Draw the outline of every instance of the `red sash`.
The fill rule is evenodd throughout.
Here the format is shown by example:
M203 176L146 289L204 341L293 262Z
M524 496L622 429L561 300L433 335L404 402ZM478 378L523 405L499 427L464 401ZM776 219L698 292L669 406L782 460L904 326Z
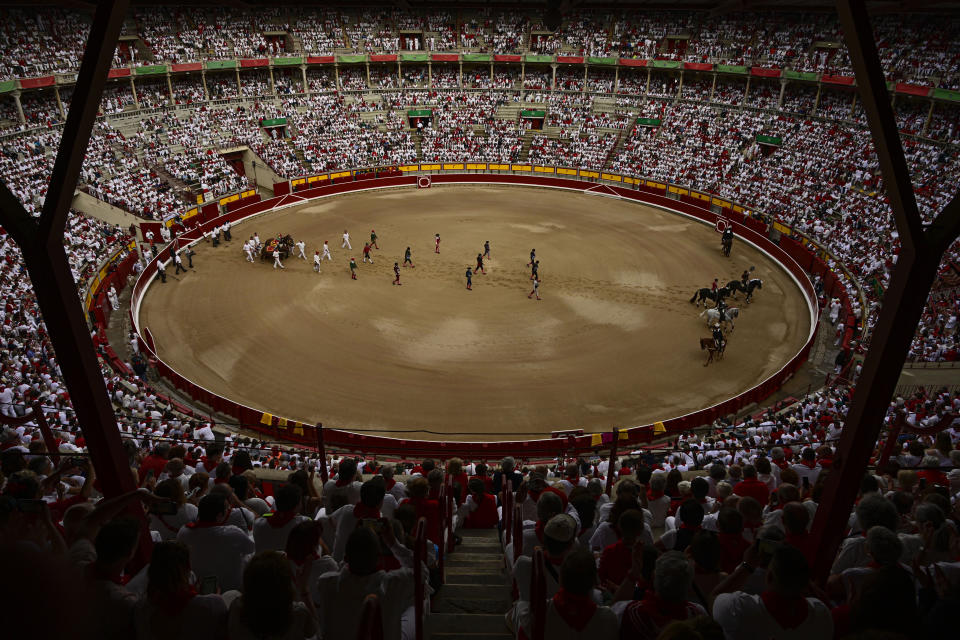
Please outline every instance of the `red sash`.
M267 513L263 515L267 520L268 524L274 529L280 529L294 519L297 514L295 510L289 510L287 511L275 511Z
M796 628L806 620L809 610L808 603L804 597L786 598L773 591L763 591L760 597L767 611L782 628L787 629Z
M375 519L379 520L381 517L381 512L377 508L369 507L361 503L359 503L354 506L353 513L354 517L358 520L365 519Z

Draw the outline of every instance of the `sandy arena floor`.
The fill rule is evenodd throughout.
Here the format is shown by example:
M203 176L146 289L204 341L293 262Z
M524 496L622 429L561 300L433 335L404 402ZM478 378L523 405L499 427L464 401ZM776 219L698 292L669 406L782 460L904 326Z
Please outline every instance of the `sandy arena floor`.
M152 286L143 304L140 321L154 332L161 358L198 384L247 405L306 422L419 438L508 439L547 435L551 430L581 427L589 432L636 425L681 415L728 398L768 377L802 347L810 326L801 291L777 264L745 243L736 241L731 260L719 254L719 234L705 225L649 207L605 197L526 187L438 186L426 190L404 189L337 196L234 226L232 244L197 246L193 271ZM749 306L733 301L742 311L722 362L705 367L698 340L710 334L689 297L717 277L725 283L753 264L764 285ZM268 263L246 263L240 245L256 230L262 239L281 232L306 241L311 262L290 258L281 272ZM374 265L360 264L357 282L349 279L348 257L360 258L371 227L380 237ZM474 275L473 292L465 289L464 271L474 264L485 240L492 242L486 275ZM531 288L527 263L531 247L541 261L542 301L527 299ZM415 268L402 268L401 286L392 286L392 267L410 245ZM325 262L319 275L312 270L312 255L328 239L335 261ZM340 249L343 229L350 229L354 250ZM434 254L433 233L441 233L441 255Z

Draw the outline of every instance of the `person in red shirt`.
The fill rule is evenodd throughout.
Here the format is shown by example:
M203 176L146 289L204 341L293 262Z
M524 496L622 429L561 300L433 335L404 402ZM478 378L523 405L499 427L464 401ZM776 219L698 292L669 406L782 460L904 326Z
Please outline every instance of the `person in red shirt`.
M734 494L740 496L748 496L753 498L758 501L761 505L765 506L769 500L769 489L766 484L758 479L756 467L752 465L746 465L743 469L744 479L735 486L733 490Z
M782 523L786 533L785 543L795 547L801 551L806 559L809 566L813 566L817 550L817 542L810 534L807 529L810 519L810 512L799 502L788 502L783 506Z
M485 491L492 494L493 492L493 480L487 473L487 466L482 463L476 464L476 475L470 478L475 478L479 479L483 482Z
M631 565L633 549L637 539L644 530L644 515L637 509L629 509L621 514L617 522L621 538L615 543L607 546L601 554L599 562L598 573L601 584L614 592L626 577Z
M460 510L460 519L463 523L463 528L476 529L486 529L496 527L499 521L499 517L497 509L496 498L490 494L486 492L483 482L477 478L473 478L468 482L469 494Z
M428 499L429 485L426 479L421 477L417 477L410 480L407 484L407 492L411 496L400 504L411 504L416 511L417 520L421 517L426 518L426 537L435 544L441 544L442 519L440 513L440 506L438 500Z

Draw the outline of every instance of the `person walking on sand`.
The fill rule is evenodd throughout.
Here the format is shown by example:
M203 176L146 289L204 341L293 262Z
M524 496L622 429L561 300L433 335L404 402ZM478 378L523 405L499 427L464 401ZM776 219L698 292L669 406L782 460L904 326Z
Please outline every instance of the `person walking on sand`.
M535 260L532 264L531 268L532 270L530 278L532 280L537 280L538 278L539 260Z
M487 260L491 259L490 248L490 243L488 239L484 244L484 251L483 255Z
M481 273L486 275L484 266L483 261L483 255L478 253L477 258L477 265L475 271L477 273Z
M375 230L371 229L370 238L370 246L379 250L380 249L377 243L377 238L378 238L376 233Z
M278 249L273 252L274 262L273 268L276 269L279 267L281 269L286 269L281 262L280 257L281 255Z
M393 268L395 275L395 279L393 282L394 285L401 285L400 280L400 266L396 261Z
M365 243L364 247L362 251L363 255L362 260L365 263L369 261L373 265L373 261L370 256L371 246L369 243Z
M354 257L350 258L349 266L351 274L351 279L356 280L357 278L356 272L357 268L357 264Z
M529 267L533 265L536 261L536 256L535 249L531 249L530 256L530 261L529 261L527 266Z
M435 253L438 254L440 253L439 249L440 243L440 236L437 232L437 234L435 234Z
M348 232L345 228L343 235L343 239L341 248L353 249L350 243L350 237Z
M321 262L325 257L328 261L332 261L332 257L328 245L328 241L325 240L323 244L322 254L321 254L320 258Z
M405 268L409 264L410 267L413 268L416 266L412 263L411 254L411 248L407 247L405 251L405 255L403 265Z
M540 283L540 279L538 277L533 280L533 289L528 295L528 299L536 296L537 301L541 299L539 292Z
M466 290L472 290L472 279L473 273L470 267L468 266L465 273L466 281Z
M305 242L302 240L295 243L296 248L297 248L299 253L298 257L304 260L308 260L305 254Z
M315 253L313 270L319 274L320 272L321 259L320 252L316 251Z

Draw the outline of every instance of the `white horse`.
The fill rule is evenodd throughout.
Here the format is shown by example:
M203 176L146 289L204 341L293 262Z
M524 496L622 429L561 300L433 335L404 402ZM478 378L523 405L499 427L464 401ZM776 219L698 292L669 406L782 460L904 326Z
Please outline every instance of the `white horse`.
M706 309L698 316L702 317L706 314L708 327L713 325L720 321L720 313L718 309L714 308ZM739 316L739 309L735 307L724 309L724 322L730 322L731 331L735 328L734 319Z

